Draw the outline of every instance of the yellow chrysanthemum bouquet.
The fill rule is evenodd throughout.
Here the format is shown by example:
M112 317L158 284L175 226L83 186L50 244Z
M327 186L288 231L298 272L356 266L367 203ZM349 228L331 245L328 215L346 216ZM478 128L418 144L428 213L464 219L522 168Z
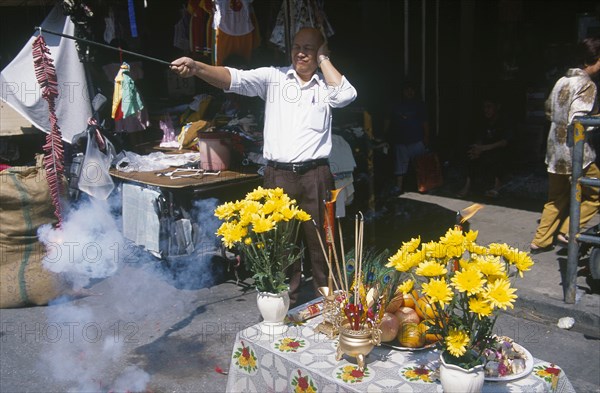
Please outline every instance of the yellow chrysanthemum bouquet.
M469 368L477 364L483 351L492 344L493 336L492 331L496 317L495 312L499 309L512 308L517 297L515 288L511 287L510 277L517 274L521 276L532 267L533 261L528 253L511 247L506 244L492 243L486 247L476 244L477 231L463 232L460 226L450 229L436 242L421 243L420 237L405 242L396 253L389 258L387 266L406 273L408 278L399 284L398 290L406 294L412 294L416 288L418 296L425 298L425 304L430 306L427 333L439 334L445 351L444 355L446 362Z
M297 239L301 222L311 219L310 215L297 207L296 201L291 199L281 188L269 189L259 187L246 195L243 200L232 202L227 202L215 208L215 216L223 221L217 232L225 246L229 248L237 247L244 257L244 264L247 270L253 274L254 284L260 292L279 293L287 289L285 282L287 268L300 258L302 251L297 245Z

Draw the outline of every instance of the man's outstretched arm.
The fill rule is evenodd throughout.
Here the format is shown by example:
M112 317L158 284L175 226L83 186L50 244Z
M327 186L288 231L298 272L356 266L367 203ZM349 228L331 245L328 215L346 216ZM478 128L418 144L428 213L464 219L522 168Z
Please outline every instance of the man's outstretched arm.
M178 75L185 78L195 76L218 88L228 90L231 84L231 74L227 68L220 66L212 66L192 59L187 57L182 57L171 62L170 68Z

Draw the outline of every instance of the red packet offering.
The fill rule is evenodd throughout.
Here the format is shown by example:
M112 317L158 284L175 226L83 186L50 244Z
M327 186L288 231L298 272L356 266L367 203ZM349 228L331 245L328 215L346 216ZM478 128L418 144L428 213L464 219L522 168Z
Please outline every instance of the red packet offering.
M323 310L323 301L322 297L321 297L309 302L296 307L288 312L288 317L290 321L297 322L302 322L321 314Z

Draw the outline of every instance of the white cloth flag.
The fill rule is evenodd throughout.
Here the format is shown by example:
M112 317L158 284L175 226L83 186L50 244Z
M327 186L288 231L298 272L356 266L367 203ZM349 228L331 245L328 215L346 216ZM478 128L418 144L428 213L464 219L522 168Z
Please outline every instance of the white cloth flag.
M92 115L90 99L83 65L79 60L74 40L61 37L47 33L43 33L56 69L59 94L56 101L56 113L63 140L70 143L73 136L85 130L88 118ZM47 133L50 132L49 112L47 102L42 98L40 87L36 80L32 52L32 44L37 32L29 40L20 52L13 60L0 74L0 99L9 105L39 129ZM49 14L41 25L43 29L69 35L74 35L74 25L68 17L63 14L60 6L56 5Z

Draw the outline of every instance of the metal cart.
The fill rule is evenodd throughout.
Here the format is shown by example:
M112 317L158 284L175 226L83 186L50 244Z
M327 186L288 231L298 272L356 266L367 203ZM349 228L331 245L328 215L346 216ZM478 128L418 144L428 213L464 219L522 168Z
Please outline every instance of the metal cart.
M574 119L573 132L569 133L570 141L573 145L572 164L572 175L570 203L570 218L568 252L568 258L566 272L566 278L563 282L564 301L573 305L576 301L576 290L577 272L582 244L591 246L589 261L589 268L594 279L600 279L600 224L585 232L580 232L580 214L582 191L582 186L600 187L600 179L583 176L583 159L584 143L586 139L591 137L593 133L599 132L597 128L586 132L588 126L596 127L600 126L600 116L579 116Z

